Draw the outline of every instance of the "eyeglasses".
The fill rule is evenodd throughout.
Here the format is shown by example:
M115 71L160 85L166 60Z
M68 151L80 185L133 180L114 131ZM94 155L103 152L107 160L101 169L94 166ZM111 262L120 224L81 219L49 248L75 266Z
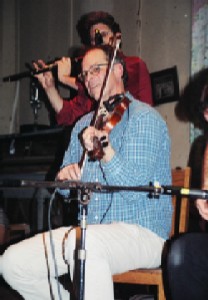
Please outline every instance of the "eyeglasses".
M88 75L89 74L94 75L92 76L96 76L100 74L101 68L108 65L108 63L101 63L103 64L98 64L92 65L89 69L89 70L84 71L78 75L78 78L83 82L85 82Z

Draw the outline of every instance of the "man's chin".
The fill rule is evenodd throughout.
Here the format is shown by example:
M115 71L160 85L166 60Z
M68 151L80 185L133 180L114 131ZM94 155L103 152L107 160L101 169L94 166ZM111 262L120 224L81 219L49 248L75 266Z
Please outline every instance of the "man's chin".
M90 91L90 95L93 99L98 100L100 97L100 91Z

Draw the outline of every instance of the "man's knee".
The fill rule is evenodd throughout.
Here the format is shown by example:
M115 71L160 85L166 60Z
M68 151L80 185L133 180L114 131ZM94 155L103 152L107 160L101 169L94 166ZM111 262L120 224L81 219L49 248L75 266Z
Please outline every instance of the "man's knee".
M3 278L8 282L12 281L10 280L16 275L14 274L18 272L18 268L16 268L16 264L21 260L21 258L17 253L14 246L10 246L4 253L1 258L1 267Z

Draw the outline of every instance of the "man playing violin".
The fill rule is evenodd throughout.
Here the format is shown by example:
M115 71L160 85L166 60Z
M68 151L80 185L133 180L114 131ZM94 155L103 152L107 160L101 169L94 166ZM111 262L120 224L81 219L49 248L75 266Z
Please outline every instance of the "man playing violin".
M171 181L170 160L170 143L166 124L159 114L150 106L135 99L129 92L125 93L125 82L126 74L125 65L121 56L117 53L107 80L107 85L103 86L113 49L108 45L91 47L83 57L81 77L90 96L97 102L101 99L107 101L117 95L122 99L128 99L128 104L120 120L109 132L90 123L94 116L92 112L81 118L76 124L73 130L70 143L65 155L62 166L57 175L57 181L70 180L80 180L84 182L97 182L107 186L130 187L144 185L157 181L165 185L170 185ZM159 198L149 197L148 193L122 189L116 192L92 192L87 207L88 212L87 219L86 244L85 285L85 300L114 300L112 275L132 269L158 267L161 262L161 254L165 241L168 237L171 225L172 206L170 197L161 194ZM50 299L50 289L49 289L42 234L38 234L34 237L9 247L5 252L2 258L2 269L5 280L26 299ZM71 278L73 276L75 239L75 229L70 228L60 228L53 231L57 266L59 277L67 272L66 260L70 267ZM57 300L58 296L55 275L47 232L44 241L48 250L47 256L50 269L50 280L52 292ZM103 156L99 159L89 159L88 155L94 148L94 138L100 141L101 147L103 147ZM69 293L60 285L60 292L63 299L69 299ZM62 256L62 244L66 232L68 232L64 245L65 261ZM85 150L87 157L84 164L80 165L80 161ZM62 189L61 193L66 195L70 192Z
M45 90L49 100L56 113L56 117L58 125L71 125L79 118L93 109L93 102L91 98L86 95L83 84L74 77L71 76L71 59L64 57L61 60L57 61L58 67L58 77L60 82L73 88L73 89L77 89L77 96L69 101L63 99L57 89L51 87L44 73L38 76L41 83ZM79 20L76 27L79 36L83 45L86 46L94 45L97 43L114 45L117 36L121 34L121 30L119 25L110 14L102 11L95 11L83 15ZM151 105L153 105L151 83L149 73L145 63L140 57L126 56L120 51L126 66L129 77L126 88L135 98ZM39 60L37 64L35 64L36 68L43 67L47 67L43 61ZM100 39L98 42L95 35L99 31Z

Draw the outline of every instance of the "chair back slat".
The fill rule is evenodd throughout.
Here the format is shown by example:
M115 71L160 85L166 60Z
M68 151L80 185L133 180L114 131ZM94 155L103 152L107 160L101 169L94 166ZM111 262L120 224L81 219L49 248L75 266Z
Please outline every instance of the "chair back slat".
M172 225L171 230L170 237L175 236L180 233L186 232L188 227L189 205L189 199L186 197L177 196L173 196L172 199L173 206L174 210L173 209ZM178 187L183 187L188 188L190 187L190 183L191 171L190 167L187 167L183 169L179 169L177 168L172 170L172 185Z

